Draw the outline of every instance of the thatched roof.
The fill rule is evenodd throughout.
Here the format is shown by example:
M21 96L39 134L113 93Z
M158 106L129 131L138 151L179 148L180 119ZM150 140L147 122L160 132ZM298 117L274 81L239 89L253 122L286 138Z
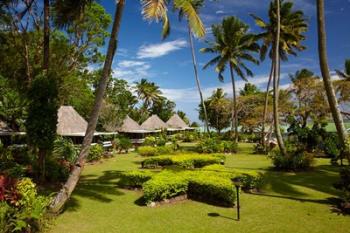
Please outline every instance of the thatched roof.
M84 118L79 115L72 106L61 106L58 111L58 115L57 134L58 134L62 136L84 136L88 125Z
M169 128L178 129L186 129L190 127L184 122L182 118L181 118L176 114L175 114L165 123L167 124Z
M127 115L123 122L121 126L117 129L117 131L122 132L129 133L136 132L140 130L141 130L141 128L139 124L131 118L128 116Z
M148 118L145 122L142 123L141 128L145 130L154 130L165 129L167 128L167 124L162 121L157 115L152 115L152 116Z

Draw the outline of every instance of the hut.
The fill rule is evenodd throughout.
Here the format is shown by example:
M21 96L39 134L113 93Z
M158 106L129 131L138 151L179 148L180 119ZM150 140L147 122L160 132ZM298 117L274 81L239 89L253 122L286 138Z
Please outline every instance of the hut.
M141 128L141 129L153 131L158 132L163 129L167 129L168 128L167 124L162 121L157 115L152 115L152 116L148 118L145 122L142 123Z
M168 127L168 130L176 130L174 131L181 130L185 130L191 128L176 114L174 114L166 123Z
M6 122L0 120L0 137L1 143L7 146L11 144L25 144L25 138L26 134L27 133L14 130L10 127L8 126Z
M142 129L140 125L135 121L127 115L122 124L117 130L119 133L131 139L132 143L135 144L141 144L144 142L144 138L149 134L153 132L154 131Z
M84 137L86 132L88 123L86 121L72 106L61 106L58 111L58 116L57 133L58 135L72 137Z

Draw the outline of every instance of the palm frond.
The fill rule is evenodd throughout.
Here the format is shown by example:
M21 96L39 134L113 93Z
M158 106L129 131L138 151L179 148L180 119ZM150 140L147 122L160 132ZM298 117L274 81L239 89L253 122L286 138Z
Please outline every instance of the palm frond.
M190 0L174 0L174 4L175 8L180 10L187 16L190 27L193 32L195 36L200 38L205 36L205 29L203 24L197 12L195 7L192 5L192 1Z

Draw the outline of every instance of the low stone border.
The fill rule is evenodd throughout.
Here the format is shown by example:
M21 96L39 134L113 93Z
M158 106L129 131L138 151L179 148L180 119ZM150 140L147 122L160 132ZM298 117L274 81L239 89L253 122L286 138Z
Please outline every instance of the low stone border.
M172 198L163 200L158 202L152 202L146 205L149 207L156 207L164 205L169 204L177 203L185 200L188 200L188 198L187 194L182 195L178 196Z

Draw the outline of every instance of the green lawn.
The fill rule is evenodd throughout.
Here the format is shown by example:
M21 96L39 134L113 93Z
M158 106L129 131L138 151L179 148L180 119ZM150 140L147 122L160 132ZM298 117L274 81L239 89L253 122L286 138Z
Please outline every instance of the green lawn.
M87 232L96 233L102 232L141 233L145 232L154 233L183 233L196 232L201 233L242 232L246 233L255 232L291 232L295 233L310 232L325 233L338 232L350 232L350 217L346 217L332 213L329 199L337 195L337 191L331 186L337 179L337 169L329 165L328 159L318 159L315 171L299 173L284 173L269 171L270 161L264 156L249 154L251 150L251 145L245 144L240 145L240 151L237 155L227 156L226 166L235 168L254 169L266 171L266 180L261 194L250 194L242 193L241 198L241 222L235 220L235 210L231 208L223 208L189 200L174 204L170 204L154 208L146 207L139 204L139 199L143 193L119 189L117 185L119 171L138 169L141 158L135 154L120 155L97 164L87 166L78 187L75 191L66 211L57 218L50 232L55 233Z

